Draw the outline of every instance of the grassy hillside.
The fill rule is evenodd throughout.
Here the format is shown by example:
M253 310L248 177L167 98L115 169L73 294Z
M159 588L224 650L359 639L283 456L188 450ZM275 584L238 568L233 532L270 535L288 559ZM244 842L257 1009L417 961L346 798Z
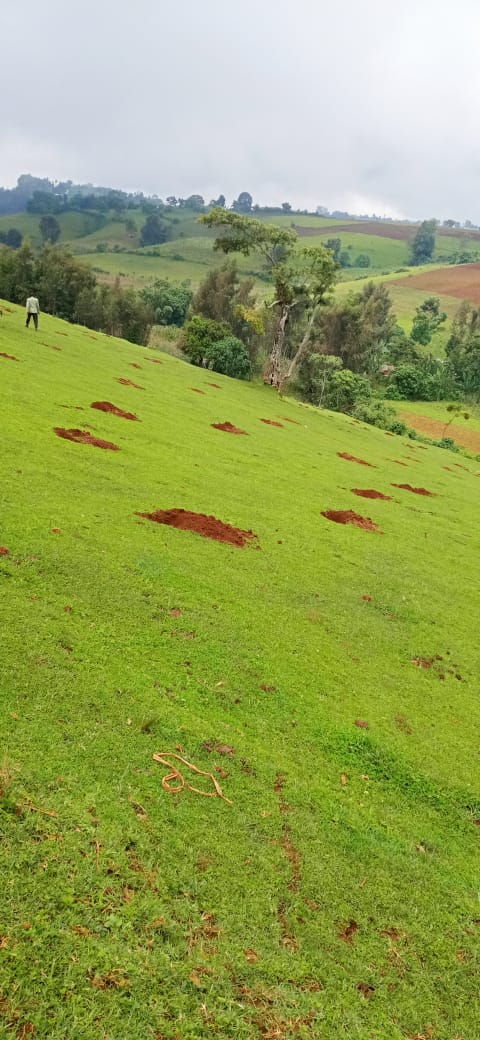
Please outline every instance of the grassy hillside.
M474 1040L477 1028L478 948L478 652L476 603L479 579L478 478L475 465L348 420L281 400L268 388L231 381L158 354L41 316L40 331L24 330L22 310L3 304L0 331L2 412L1 619L2 636L0 813L1 843L0 1035L55 1040L180 1040L277 1038ZM243 548L149 521L138 514L178 508L208 514L254 535ZM173 779L161 781L172 770L151 757L168 751L213 776L226 797L203 797ZM321 512L347 510L371 518L383 533L330 522ZM117 452L61 439L53 428L73 428L119 446ZM214 781L169 757L191 786L215 794ZM89 407L100 400L137 415L138 423ZM358 498L351 489L376 489L390 500ZM235 437L211 426L228 421L247 432ZM406 483L432 492L431 498L392 486Z

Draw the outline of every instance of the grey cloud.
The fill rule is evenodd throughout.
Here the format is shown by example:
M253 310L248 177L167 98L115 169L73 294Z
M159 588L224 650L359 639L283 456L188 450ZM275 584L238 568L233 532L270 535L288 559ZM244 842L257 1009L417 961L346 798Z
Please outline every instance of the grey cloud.
M480 13L476 0L377 0L346 0L334 6L318 0L176 0L139 0L125 7L114 0L86 0L73 6L54 0L40 6L37 0L4 0L2 62L0 71L1 183L13 183L20 171L166 194L200 192L208 198L222 191L230 198L248 189L258 201L342 207L355 198L367 209L407 216L469 217L480 222L478 104L478 64Z

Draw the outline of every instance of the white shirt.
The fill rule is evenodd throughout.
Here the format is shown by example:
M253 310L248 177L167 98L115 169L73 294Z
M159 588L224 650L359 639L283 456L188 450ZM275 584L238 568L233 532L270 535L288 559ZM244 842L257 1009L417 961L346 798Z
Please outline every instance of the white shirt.
M39 302L38 298L32 296L27 299L26 303L26 307L27 313L37 314L40 313L40 309Z

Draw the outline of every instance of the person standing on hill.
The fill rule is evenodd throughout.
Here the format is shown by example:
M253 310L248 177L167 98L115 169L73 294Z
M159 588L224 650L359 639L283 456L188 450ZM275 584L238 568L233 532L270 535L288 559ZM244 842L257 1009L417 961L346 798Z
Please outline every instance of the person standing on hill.
M26 302L26 327L28 327L31 319L33 318L34 325L36 331L38 328L38 318L40 311L39 301L37 297L30 295Z

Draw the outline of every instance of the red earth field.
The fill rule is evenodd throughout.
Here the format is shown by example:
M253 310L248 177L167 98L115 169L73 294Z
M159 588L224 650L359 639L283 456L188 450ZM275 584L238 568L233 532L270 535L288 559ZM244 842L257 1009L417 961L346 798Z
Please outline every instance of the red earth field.
M410 289L418 289L468 300L475 304L480 304L480 263L472 263L463 265L451 266L401 279L394 280L391 284Z
M446 430L444 421L429 418L407 411L399 412L400 417L407 423L407 425L433 439L439 439L445 436L453 438L456 443L476 453L480 453L480 432L471 430L466 427L454 424L450 424Z

